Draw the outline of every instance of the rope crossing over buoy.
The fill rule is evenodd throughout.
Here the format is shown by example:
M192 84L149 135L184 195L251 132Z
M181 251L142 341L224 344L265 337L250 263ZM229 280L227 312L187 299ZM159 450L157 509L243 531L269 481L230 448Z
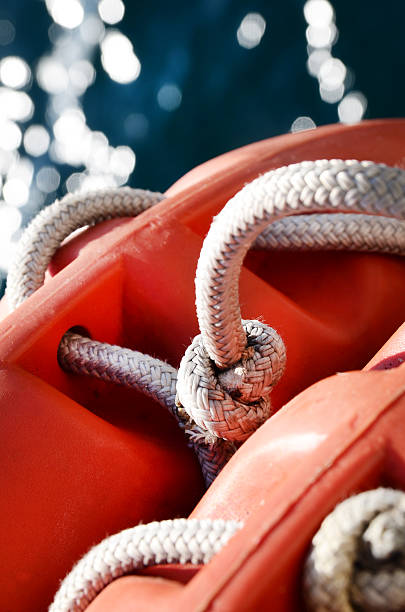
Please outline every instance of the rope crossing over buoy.
M235 450L234 442L244 442L271 414L270 393L284 371L286 357L284 343L276 331L260 321L242 321L239 304L238 283L242 263L248 248L341 249L405 254L405 174L403 170L369 162L337 160L321 160L291 165L268 172L246 186L231 199L214 221L204 243L198 265L196 279L197 312L201 333L186 351L178 372L170 365L135 351L101 343L67 332L59 348L59 361L66 370L133 387L153 397L169 409L189 436L200 460L207 484L211 482ZM13 309L42 285L47 266L62 240L79 227L117 216L133 216L162 200L163 195L125 187L86 195L70 195L41 212L25 232L8 280L7 297ZM122 570L112 571L103 557L103 543L89 552L80 568L93 564L95 557L100 567L97 584L104 584L129 568L138 567L139 552L135 541L128 543L128 531L112 536L115 547L124 547L127 556ZM63 584L69 583L68 596L59 607L51 607L51 611L83 610L82 597L83 582L68 577ZM210 534L222 530L212 554L216 552L240 526L225 522L209 521L204 525ZM142 564L172 562L175 556L162 554L158 560L148 555ZM193 529L191 521L184 520L172 528ZM161 533L160 523L150 525L150 533Z

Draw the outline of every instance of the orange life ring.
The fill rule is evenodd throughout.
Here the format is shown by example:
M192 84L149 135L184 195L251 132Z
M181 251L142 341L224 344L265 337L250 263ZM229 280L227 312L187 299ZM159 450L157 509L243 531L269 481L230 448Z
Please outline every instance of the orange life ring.
M0 577L0 610L42 610L49 604L61 578L90 545L108 534L137 523L190 513L202 495L202 481L196 461L168 415L137 393L66 375L57 364L56 353L62 335L74 325L87 329L93 338L134 348L177 364L197 327L194 309L194 274L202 240L213 216L242 185L264 171L301 160L322 158L367 159L405 167L403 152L405 120L365 122L356 126L333 126L267 140L221 156L190 172L167 192L168 199L133 220L110 221L87 231L62 247L53 262L48 282L0 324L0 435L1 487L5 501L0 512L0 546L7 561ZM403 478L400 419L405 409L403 368L382 372L360 372L337 376L302 391L315 382L338 371L361 368L403 321L405 266L398 258L379 255L329 253L285 254L254 252L247 256L241 276L242 313L246 316L261 316L280 332L288 348L288 369L272 397L276 409L291 401L244 444L192 512L192 516L246 519L246 526L219 555L183 588L195 569L177 567L146 570L145 574L174 576L178 581L152 581L149 577L128 577L108 587L88 610L130 610L135 596L138 610L207 610L214 606L224 610L264 610L287 610L300 609L298 578L303 554L321 517L344 495L388 478L401 486Z

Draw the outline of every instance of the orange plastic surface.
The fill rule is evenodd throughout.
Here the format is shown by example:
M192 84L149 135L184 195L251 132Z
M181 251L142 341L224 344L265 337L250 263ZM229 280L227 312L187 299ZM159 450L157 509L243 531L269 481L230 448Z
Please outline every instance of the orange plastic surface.
M405 366L387 371L355 372L338 375L320 382L296 397L266 423L243 445L217 478L191 516L195 518L210 518L219 517L243 520L246 525L209 564L205 566L183 587L179 582L175 598L165 601L161 597L167 586L153 578L129 577L106 588L89 607L89 612L130 612L134 603L138 611L156 610L160 612L243 611L301 612L304 608L301 585L302 568L313 535L323 519L346 496L381 485L405 489Z
M242 185L266 170L299 160L327 157L370 159L404 167L405 121L377 121L354 126L334 126L265 141L231 152L194 170L170 189L167 200L134 220L110 221L77 237L62 248L55 258L50 273L60 272L0 324L0 451L1 471L0 548L8 561L0 576L0 610L25 612L45 609L64 574L78 557L103 536L138 522L189 514L202 494L199 468L172 420L160 407L136 393L64 373L57 364L56 350L63 333L73 326L82 326L96 339L135 348L177 364L197 327L194 304L194 273L202 241L213 216ZM294 399L244 444L197 506L192 515L243 519L247 524L226 549L184 586L148 577L130 577L107 588L89 608L95 612L136 609L171 610L300 610L298 576L304 552L324 513L348 493L383 481L402 485L401 428L390 426L404 416L405 368L388 371L346 374L324 381ZM315 381L339 371L362 367L403 321L405 265L398 257L333 253L292 254L250 253L245 262L240 281L243 317L263 319L279 330L287 346L287 372L272 396L277 409ZM187 581L194 569L150 570Z

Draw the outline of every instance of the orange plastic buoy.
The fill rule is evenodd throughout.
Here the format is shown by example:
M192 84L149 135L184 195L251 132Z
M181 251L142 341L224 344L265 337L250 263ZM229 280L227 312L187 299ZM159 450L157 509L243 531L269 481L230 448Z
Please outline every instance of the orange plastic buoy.
M168 199L135 219L105 222L70 241L56 255L50 271L55 276L0 324L0 435L1 485L5 503L0 511L0 542L7 562L0 579L0 610L43 610L50 603L59 581L90 545L111 533L140 522L189 514L203 493L199 469L181 434L163 409L134 392L65 374L56 362L57 347L66 330L79 325L95 339L125 346L162 358L177 366L191 336L198 332L194 308L194 275L201 244L213 216L242 185L268 169L299 161L327 157L367 159L405 167L402 155L405 121L375 121L353 126L334 126L260 142L222 156L189 173L167 192ZM273 610L300 609L297 581L300 561L324 510L351 490L372 480L370 463L360 470L362 454L354 454L347 482L335 474L334 465L352 444L355 450L371 426L398 399L403 368L390 372L371 372L339 376L306 391L273 417L240 449L194 511L194 516L224 518L234 515L246 521L246 528L206 567L184 587L140 577L127 578L103 592L89 609L110 611L122 584L127 599L117 600L113 610L123 610L139 587L148 591L138 599L154 609L203 610L215 606L225 610L265 609L270 596ZM287 346L288 371L272 395L276 409L314 382L338 371L362 367L403 321L405 265L399 258L377 255L329 253L290 254L251 252L241 273L241 311L246 318L261 317L279 331ZM183 581L196 572L174 567L165 573ZM310 509L307 499L316 499L316 512ZM264 566L272 569L262 581ZM303 521L312 511L312 518L303 526ZM167 590L158 600L160 588Z
M244 520L244 527L217 556L183 587L179 581L189 578L187 567L180 576L181 568L171 568L177 589L169 592L170 582L149 577L131 576L118 580L103 591L88 608L89 612L103 612L113 609L118 612L129 612L135 601L140 612L152 609L162 611L210 610L296 612L304 609L301 580L303 567L312 537L327 514L341 501L352 494L382 485L405 489L405 438L402 425L405 414L405 366L385 372L354 372L338 375L315 384L286 405L248 440L222 471L191 515L192 518L222 518ZM142 573L167 576L167 569L155 567Z

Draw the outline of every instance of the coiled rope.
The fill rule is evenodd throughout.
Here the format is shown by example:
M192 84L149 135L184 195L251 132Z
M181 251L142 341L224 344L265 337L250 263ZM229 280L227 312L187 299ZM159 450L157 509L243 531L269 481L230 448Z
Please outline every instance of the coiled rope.
M315 612L397 612L405 609L405 494L401 491L383 488L378 488L352 497L341 503L323 522L321 527L313 539L312 548L305 567L304 582L305 595L309 609Z
M404 224L379 218L363 219L363 215L338 216L312 215L304 219L306 229L296 229L299 217L287 219L283 217L305 213L338 211L385 215L401 220L405 218L405 171L372 162L322 160L295 164L266 173L248 185L232 198L214 221L202 249L196 276L197 312L201 333L187 350L178 373L176 411L173 405L174 370L166 364L160 367L158 375L144 378L137 369L145 356L128 350L81 339L70 334L64 338L60 351L60 362L69 369L141 388L167 406L191 432L197 442L208 441L211 445L200 447L202 456L217 445L245 440L270 414L269 393L281 376L285 366L285 347L277 332L259 321L243 321L239 312L238 279L243 258L251 245L282 248L334 249L339 248L404 254ZM42 212L27 230L8 281L7 295L11 306L15 307L42 284L45 271L55 249L68 234L81 225L112 217L111 202L116 204L117 216L132 216L130 209L135 202L136 214L161 199L162 195L123 188L122 197L116 190L81 197L69 196ZM109 569L102 544L90 552L84 567L95 562L99 567L98 586L121 572ZM75 575L75 579L66 578L71 599L52 610L81 610L83 580ZM126 532L112 537L120 550L121 544L136 564L140 544L128 546ZM223 446L222 458L231 454L231 446ZM87 215L86 207L98 209L97 216ZM158 562L169 561L175 557L162 555ZM123 571L129 571L132 562L124 561ZM83 210L76 222L75 207ZM159 531L159 523L149 528L155 533ZM209 520L208 528L211 534L215 523ZM95 588L92 582L89 591L95 596ZM122 209L124 199L130 206ZM184 530L191 520L181 524ZM329 231L319 233L319 226ZM340 236L343 226L345 238ZM226 521L222 529L228 530Z

